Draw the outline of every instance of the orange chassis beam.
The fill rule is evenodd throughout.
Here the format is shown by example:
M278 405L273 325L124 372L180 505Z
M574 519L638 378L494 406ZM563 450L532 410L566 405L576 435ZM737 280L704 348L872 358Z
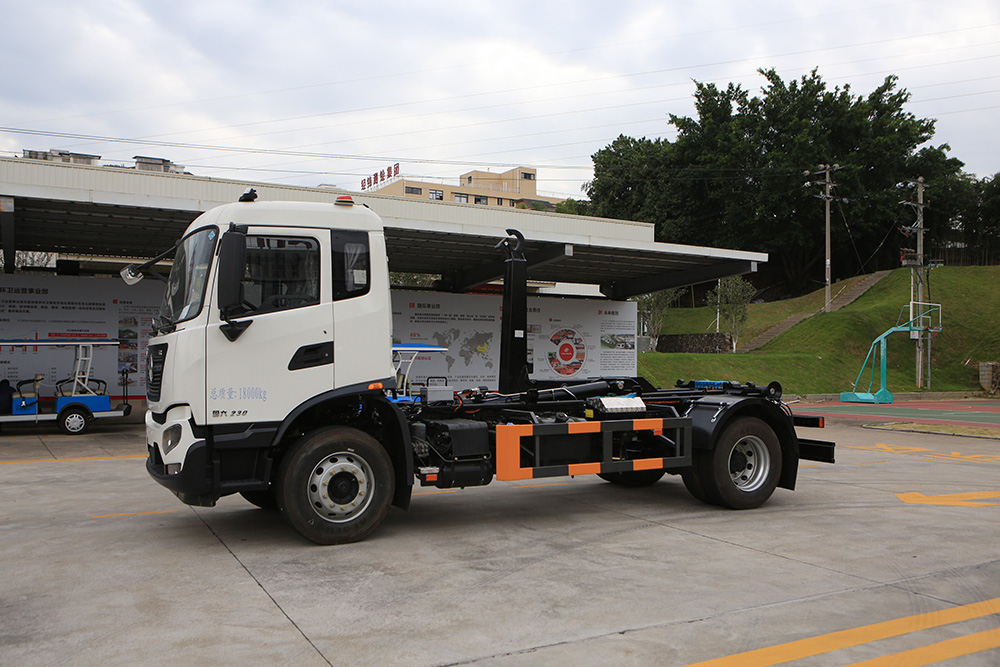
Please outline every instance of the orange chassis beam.
M511 481L558 476L622 472L691 466L691 421L684 417L567 422L558 424L510 424L496 426L496 478L501 481ZM525 439L529 439L527 445L536 453L544 448L546 438L559 437L564 441L567 436L580 436L582 448L592 442L595 434L600 434L602 446L602 460L569 464L528 467L521 467L521 455ZM673 431L676 450L662 457L629 460L612 458L612 436L619 431L649 431L655 435L661 435L666 431Z

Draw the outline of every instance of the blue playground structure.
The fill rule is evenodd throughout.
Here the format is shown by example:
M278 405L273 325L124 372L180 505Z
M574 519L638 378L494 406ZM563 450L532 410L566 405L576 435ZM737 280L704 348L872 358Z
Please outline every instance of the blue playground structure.
M941 304L911 302L910 306L903 306L897 319L897 325L887 330L873 341L861 370L850 392L842 392L839 399L843 402L886 404L893 404L893 395L886 386L887 363L887 339L890 334L898 332L911 332L911 337L916 338L913 334L927 331L935 334L941 331ZM871 374L867 392L858 392L857 389L871 360ZM874 383L876 357L880 363L879 379L881 384L879 390L873 393L871 390ZM911 318L903 324L899 324L908 309Z

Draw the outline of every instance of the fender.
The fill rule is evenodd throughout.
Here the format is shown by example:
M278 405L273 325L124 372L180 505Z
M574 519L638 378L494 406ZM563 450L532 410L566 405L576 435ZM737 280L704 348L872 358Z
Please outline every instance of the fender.
M404 415L392 402L385 398L381 389L373 390L369 388L371 383L361 383L322 393L304 402L289 413L277 428L270 445L274 447L279 446L294 423L309 410L328 402L351 398L359 398L379 415L384 431L382 442L392 461L395 474L395 491L392 504L405 510L409 507L414 476L413 465L412 445L408 426ZM382 386L392 386L393 379L381 380Z
M715 447L719 436L732 420L740 416L750 416L758 418L768 424L777 436L782 452L782 466L778 486L791 490L795 488L799 458L799 446L792 419L775 401L755 396L718 395L714 394L697 399L689 408L685 415L692 420L692 443L694 449L711 450Z
M414 478L414 460L409 427L405 416L397 406L383 395L365 396L365 402L376 411L380 418L385 434L383 445L389 453L395 473L395 489L392 505L408 511Z

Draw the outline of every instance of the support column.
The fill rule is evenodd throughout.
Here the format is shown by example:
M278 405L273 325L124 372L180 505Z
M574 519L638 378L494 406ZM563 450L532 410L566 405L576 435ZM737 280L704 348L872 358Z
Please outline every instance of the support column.
M14 198L0 195L0 244L2 247L5 273L13 273L15 268L15 255L16 251L14 227Z

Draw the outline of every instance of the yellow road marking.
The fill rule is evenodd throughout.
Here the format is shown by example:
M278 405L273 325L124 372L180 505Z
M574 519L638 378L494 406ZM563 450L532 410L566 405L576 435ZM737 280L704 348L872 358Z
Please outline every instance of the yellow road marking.
M998 503L970 502L972 501L993 498L1000 498L1000 491L992 491L988 492L975 492L948 494L936 496L927 496L919 492L913 492L896 494L897 498L907 503L916 504L947 506L976 507L993 506Z
M882 622L741 653L688 665L688 667L769 667L791 661L914 632L1000 613L1000 597L983 602Z
M885 465L889 463L887 462L872 462L870 463L856 463L853 465L858 466L862 466L881 465Z
M460 490L459 489L444 489L440 490L431 491L419 492L412 494L416 496L427 495L433 495L437 494L454 493Z
M174 513L178 510L165 510L163 511L137 512L133 513L110 514L102 515L95 515L91 517L92 519L103 518L123 517L128 516L135 516L159 514Z
M1000 628L950 639L926 646L856 663L847 667L919 667L991 649L1000 647Z
M1 461L0 465L8 464L27 463L65 462L72 461L83 461L106 460L126 459L147 458L147 455L141 455L112 456L100 457L70 458L52 459L32 460L10 461Z

